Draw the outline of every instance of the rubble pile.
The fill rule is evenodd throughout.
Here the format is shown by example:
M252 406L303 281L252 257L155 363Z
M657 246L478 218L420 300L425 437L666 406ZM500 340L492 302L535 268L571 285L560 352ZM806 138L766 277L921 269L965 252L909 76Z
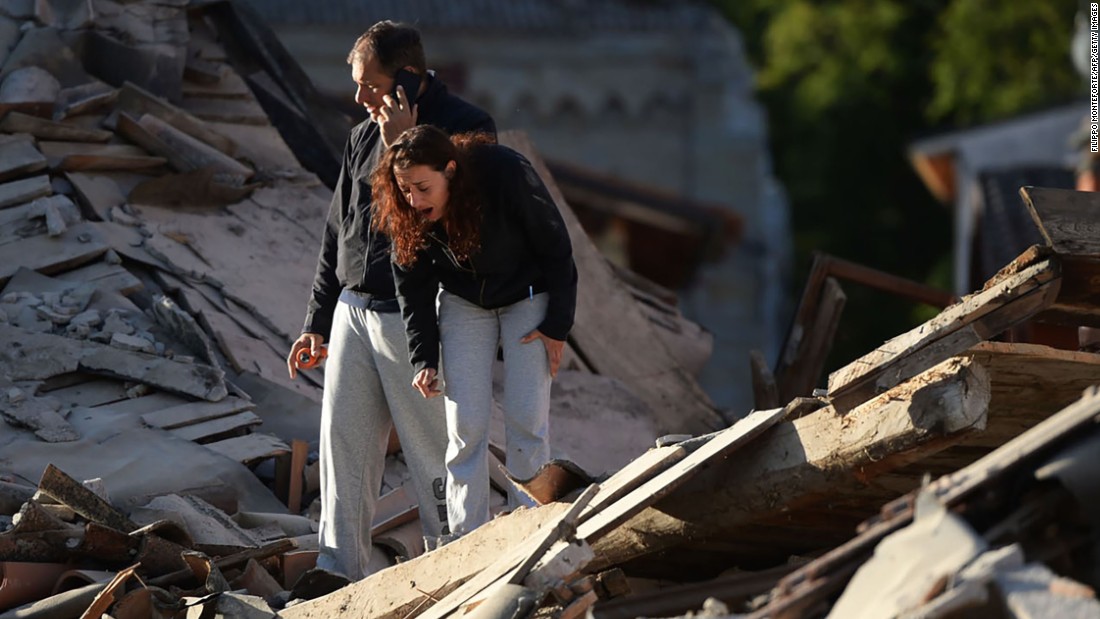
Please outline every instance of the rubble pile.
M350 125L337 114L318 114L310 85L248 8L226 1L150 0L16 0L0 3L0 617L152 617L208 614L265 616L293 601L316 597L336 585L306 575L315 562L318 503L317 440L323 367L288 379L284 358L303 316L340 151ZM706 356L710 336L681 316L666 292L637 277L626 285L588 242L572 217L584 280L577 328L553 394L555 468L587 478L623 467L663 432L713 430L727 423L676 359ZM400 445L392 437L373 534L376 570L421 556L425 549ZM514 481L500 460L492 467L497 511ZM635 428L593 444L593 423ZM498 418L492 442L504 444Z
M939 315L830 375L826 395L795 398L782 407L755 411L723 430L694 437L667 437L622 469L595 484L576 479L556 486L558 500L533 511L514 513L448 546L313 601L281 611L288 618L323 617L342 607L370 617L430 616L682 617L1093 617L1098 616L1096 559L1100 540L1090 509L1096 478L1090 465L1097 443L1097 381L1100 359L1096 354L989 340L1015 325L1038 320L1066 324L1096 324L1100 305L1089 284L1100 258L1090 219L1098 204L1092 195L1027 187L1022 194L1047 243L1024 252L976 292L945 308ZM510 548L506 556L482 548Z
M324 367L287 378L284 357L302 319L346 123L320 110L305 78L250 10L227 0L16 0L0 3L0 617L331 616L349 612L366 617L463 616L622 617L687 615L768 617L911 616L1097 616L1096 531L1089 512L1097 405L1100 355L995 340L1005 331L1034 320L1100 326L1096 198L1073 192L1027 188L1023 195L1043 238L974 293L831 375L826 392L813 394L845 297L824 269L776 378L756 358L759 410L717 412L691 375L710 349L710 336L678 313L674 294L611 266L587 238L533 146L522 134L504 133L500 140L528 157L545 180L570 230L580 277L575 325L551 396L552 461L530 480L514 479L495 446L490 467L498 512L508 489L517 486L544 505L503 515L468 536L426 553L399 444L392 440L374 527L376 574L345 587L309 571L316 559L318 413ZM499 414L490 441L503 444Z

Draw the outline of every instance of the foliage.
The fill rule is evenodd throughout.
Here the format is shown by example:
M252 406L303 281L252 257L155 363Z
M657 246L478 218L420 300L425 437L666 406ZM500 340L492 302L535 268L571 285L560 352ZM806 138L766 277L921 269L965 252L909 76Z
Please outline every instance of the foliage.
M951 206L938 204L924 189L906 157L907 145L921 135L1002 118L1034 107L1063 102L1085 91L1068 58L1076 0L1021 2L995 0L712 0L740 30L748 57L756 68L758 93L770 116L769 131L776 172L791 198L797 256L794 298L798 298L813 251L822 251L950 290ZM857 331L840 334L832 363L843 364L927 318L928 308L916 308L849 287L845 322Z

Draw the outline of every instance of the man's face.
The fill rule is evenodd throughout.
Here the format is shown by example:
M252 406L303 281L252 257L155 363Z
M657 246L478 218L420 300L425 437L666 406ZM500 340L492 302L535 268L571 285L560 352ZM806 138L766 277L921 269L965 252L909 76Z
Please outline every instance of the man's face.
M355 99L357 104L361 105L368 111L373 121L378 122L378 110L383 104L383 95L391 93L394 83L394 78L384 73L374 55L369 53L364 58L354 60L352 64L352 78L357 87Z

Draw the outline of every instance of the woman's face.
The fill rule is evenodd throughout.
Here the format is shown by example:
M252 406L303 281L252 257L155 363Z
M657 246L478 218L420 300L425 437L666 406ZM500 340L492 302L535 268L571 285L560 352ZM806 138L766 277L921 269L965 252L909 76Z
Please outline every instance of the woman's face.
M455 162L451 160L443 171L437 171L426 165L417 165L406 168L395 168L394 173L398 187L408 204L427 220L433 222L439 221L443 216L445 212L449 195L449 178L453 173L455 166Z

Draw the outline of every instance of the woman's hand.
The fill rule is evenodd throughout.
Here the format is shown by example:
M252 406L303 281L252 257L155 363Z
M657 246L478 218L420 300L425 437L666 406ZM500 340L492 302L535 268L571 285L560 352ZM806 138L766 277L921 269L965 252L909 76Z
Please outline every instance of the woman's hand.
M521 339L521 343L529 343L540 339L546 349L551 377L555 377L560 363L565 343L564 341L554 339L542 333L536 329L525 336Z
M303 351L308 350L311 356L315 357L321 354L321 349L324 343L325 337L319 334L306 332L301 334L297 340L293 343L287 358L287 364L289 375L292 380L296 378L298 367L298 360L299 356Z
M438 387L437 371L432 368L425 368L416 374L412 382L412 386L417 389L424 398L430 398L439 396L443 393Z

